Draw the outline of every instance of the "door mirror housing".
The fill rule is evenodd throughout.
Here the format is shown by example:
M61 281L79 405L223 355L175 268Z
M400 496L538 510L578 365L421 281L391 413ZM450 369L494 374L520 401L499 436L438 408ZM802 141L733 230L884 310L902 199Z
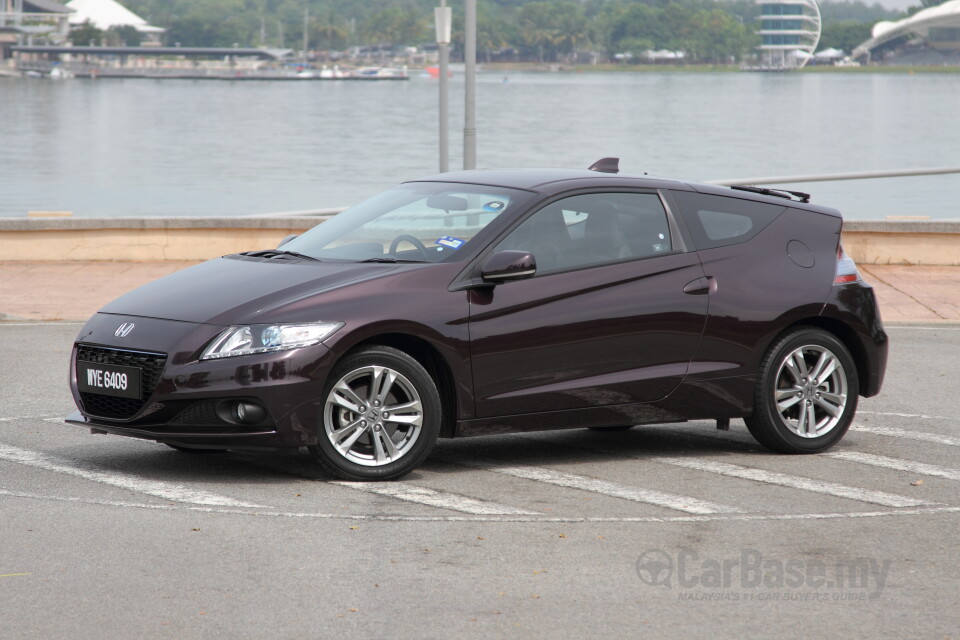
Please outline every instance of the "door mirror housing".
M484 282L494 284L531 277L536 273L536 260L532 253L524 251L506 250L495 253L486 260L481 268L481 276Z

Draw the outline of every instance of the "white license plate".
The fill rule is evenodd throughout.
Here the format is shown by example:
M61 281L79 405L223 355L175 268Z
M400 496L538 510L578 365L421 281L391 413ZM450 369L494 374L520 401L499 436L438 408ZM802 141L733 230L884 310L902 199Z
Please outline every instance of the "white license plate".
M78 387L81 392L135 399L141 399L141 368L77 361L77 375Z

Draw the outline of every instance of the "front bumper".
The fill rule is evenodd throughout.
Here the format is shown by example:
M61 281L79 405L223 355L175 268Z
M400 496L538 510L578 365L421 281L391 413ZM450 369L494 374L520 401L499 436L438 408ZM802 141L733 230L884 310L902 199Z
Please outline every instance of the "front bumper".
M334 358L324 345L278 352L202 361L198 358L204 346L222 330L221 326L97 313L80 332L71 357L70 384L79 411L66 418L68 424L85 427L94 432L108 433L192 447L251 448L299 447L316 443L322 408L322 391ZM77 356L88 359L93 351L109 354L149 353L164 358L163 366L144 388L140 400L132 404L100 402L108 397L79 391L77 380ZM245 402L264 409L252 420L232 419L230 409L239 402ZM118 325L125 322L135 323L135 329L128 337L114 336Z

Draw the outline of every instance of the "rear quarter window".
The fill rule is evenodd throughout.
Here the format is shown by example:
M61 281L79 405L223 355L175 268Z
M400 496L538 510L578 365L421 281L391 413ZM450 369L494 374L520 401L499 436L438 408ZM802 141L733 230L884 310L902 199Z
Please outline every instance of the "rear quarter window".
M788 208L775 205L736 198L689 192L672 191L671 195L676 203L698 250L727 246L746 242L758 234Z

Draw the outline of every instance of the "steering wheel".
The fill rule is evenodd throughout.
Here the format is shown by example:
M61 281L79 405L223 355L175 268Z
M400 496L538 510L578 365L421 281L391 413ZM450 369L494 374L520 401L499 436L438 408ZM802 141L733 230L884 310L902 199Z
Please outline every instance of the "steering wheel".
M401 242L406 241L414 246L420 253L426 262L431 262L430 255L427 249L419 239L409 234L401 234L394 238L391 242L388 253L394 254Z

